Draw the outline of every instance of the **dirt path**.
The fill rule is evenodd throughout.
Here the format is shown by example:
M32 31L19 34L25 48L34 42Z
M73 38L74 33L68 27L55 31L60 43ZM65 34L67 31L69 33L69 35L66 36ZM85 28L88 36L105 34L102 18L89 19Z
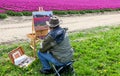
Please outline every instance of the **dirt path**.
M69 31L81 30L95 27L102 26L107 26L116 25L120 24L120 13L114 13L112 14L105 14L99 15L101 14L97 15L93 15L77 16L71 16L59 17L63 22L64 23L60 26L64 27L68 27L69 29ZM32 32L32 17L28 17L22 16L24 17L10 17L4 20L0 20L0 44L4 44L4 43L16 41L23 40L28 40L27 36L25 35Z

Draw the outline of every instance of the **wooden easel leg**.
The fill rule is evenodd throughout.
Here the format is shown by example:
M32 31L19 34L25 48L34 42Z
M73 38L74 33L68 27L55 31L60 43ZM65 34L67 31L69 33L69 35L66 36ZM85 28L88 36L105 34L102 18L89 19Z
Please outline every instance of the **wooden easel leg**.
M33 49L34 49L34 39L31 39L30 47Z
M34 38L33 41L33 45L34 49L33 50L35 59L36 57L36 43Z

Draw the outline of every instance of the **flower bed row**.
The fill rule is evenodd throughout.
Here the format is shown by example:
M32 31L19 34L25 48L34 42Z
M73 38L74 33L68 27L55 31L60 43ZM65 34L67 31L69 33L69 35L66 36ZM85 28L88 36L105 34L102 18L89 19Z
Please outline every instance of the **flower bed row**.
M113 9L120 8L120 0L91 0L93 1L89 0L74 0L76 1L70 0L51 0L53 1L49 0L0 0L0 8L7 10L11 10L20 12L21 11L34 11L38 10L38 7L42 7L46 10L93 10L104 9L108 8Z

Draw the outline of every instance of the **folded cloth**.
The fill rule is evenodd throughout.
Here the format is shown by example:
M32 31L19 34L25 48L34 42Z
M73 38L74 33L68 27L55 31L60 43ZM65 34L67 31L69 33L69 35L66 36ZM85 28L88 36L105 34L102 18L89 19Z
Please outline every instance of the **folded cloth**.
M14 60L16 66L17 65L18 65L25 61L28 57L29 56L23 55Z

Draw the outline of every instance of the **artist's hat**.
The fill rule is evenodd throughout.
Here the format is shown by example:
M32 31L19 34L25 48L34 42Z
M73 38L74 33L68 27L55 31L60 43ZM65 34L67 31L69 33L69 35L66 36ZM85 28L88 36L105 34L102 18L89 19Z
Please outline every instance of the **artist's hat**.
M47 23L48 26L51 27L55 27L60 25L60 20L55 16L51 17L50 19Z

